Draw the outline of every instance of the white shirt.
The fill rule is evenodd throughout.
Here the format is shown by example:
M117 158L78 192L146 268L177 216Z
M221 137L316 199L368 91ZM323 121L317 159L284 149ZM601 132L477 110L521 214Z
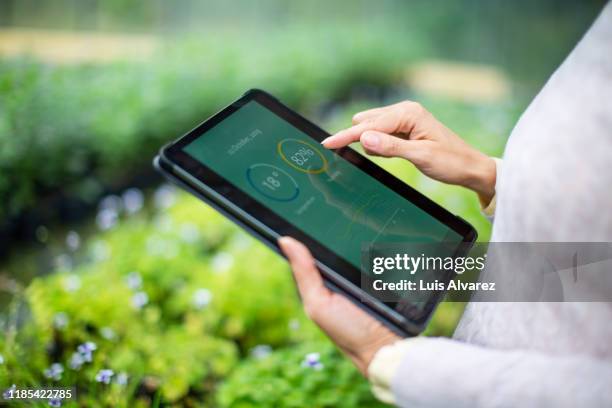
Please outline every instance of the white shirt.
M549 303L469 303L453 338L422 338L404 340L380 350L369 367L369 375L375 394L385 401L408 407L433 407L460 406L471 407L612 406L612 303ZM495 218L491 240L501 242L612 242L612 4L608 3L594 24L524 113L510 136L504 155L503 169L497 180ZM490 274L513 273L508 270L484 270Z

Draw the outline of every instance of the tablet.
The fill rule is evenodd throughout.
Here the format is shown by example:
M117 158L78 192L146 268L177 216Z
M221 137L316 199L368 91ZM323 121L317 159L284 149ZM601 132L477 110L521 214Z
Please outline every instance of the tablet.
M446 242L455 245L458 252L465 252L477 237L474 228L387 172L367 158L349 147L331 151L319 145L329 134L264 91L250 90L237 100L177 140L162 148L155 161L157 169L174 182L210 204L278 252L277 239L282 236L291 236L301 241L311 250L327 286L346 295L358 305L401 335L414 335L423 330L436 305L444 297L444 292L432 292L425 301L385 302L360 289L362 249L375 243Z

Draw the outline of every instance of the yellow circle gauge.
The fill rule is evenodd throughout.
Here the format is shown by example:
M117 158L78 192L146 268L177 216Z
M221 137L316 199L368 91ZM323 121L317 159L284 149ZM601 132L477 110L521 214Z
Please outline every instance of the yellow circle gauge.
M319 174L326 171L328 167L328 161L316 146L302 140L289 138L279 142L277 146L277 150L281 158L291 167L299 171L309 174Z

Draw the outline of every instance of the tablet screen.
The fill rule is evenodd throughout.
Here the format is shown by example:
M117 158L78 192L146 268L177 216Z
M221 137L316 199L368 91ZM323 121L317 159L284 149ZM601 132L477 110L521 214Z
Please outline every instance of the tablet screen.
M356 267L360 268L362 247L377 243L421 243L446 241L462 243L463 237L448 226L337 154L323 147L314 139L255 100L251 100L184 147L184 151L279 216L313 238Z

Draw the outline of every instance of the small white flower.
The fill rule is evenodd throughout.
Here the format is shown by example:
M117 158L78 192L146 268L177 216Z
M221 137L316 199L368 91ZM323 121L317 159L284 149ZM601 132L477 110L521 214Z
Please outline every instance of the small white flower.
M103 327L102 329L101 327L100 333L103 338L107 340L115 340L116 338L116 334L114 330L112 328L108 327Z
M133 307L137 309L141 309L148 304L149 300L148 295L144 292L141 291L136 293L132 296L131 300Z
M59 312L54 315L53 320L53 324L55 328L59 330L63 329L68 325L69 321L69 319L65 312Z
M272 351L272 347L268 345L264 344L261 344L256 346L252 348L250 352L251 356L255 358L256 359L262 359L270 355Z
M135 272L130 272L125 278L126 283L129 288L133 290L141 289L142 285L142 278L140 274L138 272L134 271Z
M126 372L121 372L116 376L115 381L118 384L123 386L127 385L129 377Z
M118 220L118 213L114 209L104 208L97 213L96 219L96 223L100 230L109 230L117 224Z
M55 259L55 265L57 269L68 270L72 269L73 264L72 259L68 254L59 254Z
M154 194L154 203L157 208L161 209L165 209L173 205L176 199L176 189L172 186L168 184L164 184L157 189Z
M139 189L135 188L129 188L122 194L123 206L128 214L133 214L141 210L143 206L144 202L144 195Z
M242 250L246 249L254 242L252 238L247 234L241 231L239 231L239 232L235 234L231 241L231 245L237 249Z
M99 210L111 210L117 213L121 212L123 207L123 201L119 196L115 195L110 195L103 198L100 202L98 206Z
M81 288L81 281L79 277L76 275L72 274L70 275L69 275L64 279L63 284L64 289L68 292L74 292Z
M92 256L94 260L98 262L106 260L110 257L111 251L109 245L105 241L99 240L94 242L91 249Z
M2 354L0 354L0 365L3 365L5 361L5 360Z
M214 272L220 273L224 272L228 270L233 266L234 262L234 257L230 254L226 252L221 252L212 257L211 264Z
M146 249L149 255L154 256L161 256L167 259L171 259L177 256L179 251L179 248L176 242L172 240L163 239L158 236L153 236L148 238L146 244Z
M196 225L187 223L181 225L179 233L181 240L186 243L192 244L196 242L200 237L200 232Z
M69 231L66 237L66 243L68 247L71 251L76 251L80 246L80 236L76 231L72 230L70 231Z
M194 292L192 299L193 306L197 309L202 309L210 303L212 299L212 294L209 290L204 288L200 288Z
M300 323L298 319L297 319L294 318L289 321L289 329L293 331L295 331L299 329L300 327Z
M155 217L153 222L157 230L161 232L170 232L173 228L173 219L164 213L161 214Z
M311 368L318 371L324 368L324 366L320 361L320 354L316 352L312 352L314 353L309 353L307 354L302 362L302 367L306 367Z
M167 240L165 249L163 253L164 258L168 259L172 259L176 257L178 255L179 251L179 247L176 242L171 240Z

